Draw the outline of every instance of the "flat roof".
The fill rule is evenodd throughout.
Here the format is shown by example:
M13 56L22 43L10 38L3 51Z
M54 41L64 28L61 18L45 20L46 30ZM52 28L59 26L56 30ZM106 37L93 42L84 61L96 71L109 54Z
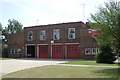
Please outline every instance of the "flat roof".
M60 23L52 24L42 25L38 25L25 27L23 28L29 28L40 27L47 26L45 27L50 26L58 25L69 24L77 23L86 24L81 21L76 21L78 22L72 22Z

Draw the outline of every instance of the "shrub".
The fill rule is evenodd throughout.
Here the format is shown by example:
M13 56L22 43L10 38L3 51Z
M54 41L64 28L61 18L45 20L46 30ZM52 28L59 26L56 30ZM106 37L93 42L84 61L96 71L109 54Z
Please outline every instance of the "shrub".
M114 59L114 54L112 53L112 49L108 46L102 46L100 47L100 51L101 52L97 53L96 58L96 62L99 63L113 63Z

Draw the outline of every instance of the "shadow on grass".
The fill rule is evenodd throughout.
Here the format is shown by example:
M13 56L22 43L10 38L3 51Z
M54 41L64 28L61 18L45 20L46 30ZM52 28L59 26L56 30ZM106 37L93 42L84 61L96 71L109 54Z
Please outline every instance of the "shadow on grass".
M101 75L108 76L110 78L114 78L114 80L120 80L120 68L111 68L113 69L108 69L98 70L93 73L99 73Z

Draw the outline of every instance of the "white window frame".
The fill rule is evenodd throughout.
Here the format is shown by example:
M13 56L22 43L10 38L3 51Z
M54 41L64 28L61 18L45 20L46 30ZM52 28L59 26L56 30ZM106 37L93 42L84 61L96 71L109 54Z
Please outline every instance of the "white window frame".
M75 29L76 28L68 28L68 40L69 39L75 39L75 32L76 34ZM74 38L72 38L69 36L70 34L71 29L72 31L73 29L74 33L72 33L73 37Z
M21 49L19 49L21 48L17 49L17 53L20 54L21 53Z
M14 54L18 54L18 50L16 49L14 49Z
M46 31L45 30L41 30L40 33L40 40L46 40ZM43 35L41 35L42 32ZM44 35L45 38L43 38Z
M60 38L60 29L54 29L53 32L53 39L55 40L59 40ZM56 35L57 39L54 37ZM55 33L57 32L58 34Z
M92 48L92 54L95 55L96 53L96 48ZM94 52L94 50L95 50L95 51Z
M33 39L33 31L29 31L27 34L27 39L28 41L32 41ZM32 33L31 39L28 38L30 37L29 34Z
M91 48L90 48L85 48L85 53L86 55L90 55L91 54ZM87 51L89 49L90 51L88 54Z
M10 49L10 53L13 54L14 54L14 49Z
M97 53L101 50L99 48L96 48L96 53Z

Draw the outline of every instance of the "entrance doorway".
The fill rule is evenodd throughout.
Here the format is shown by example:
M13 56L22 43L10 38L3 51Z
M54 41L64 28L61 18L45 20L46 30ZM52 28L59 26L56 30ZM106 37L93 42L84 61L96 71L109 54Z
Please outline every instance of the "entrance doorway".
M35 46L33 45L29 45L31 46L27 46L27 57L30 58L35 58Z

